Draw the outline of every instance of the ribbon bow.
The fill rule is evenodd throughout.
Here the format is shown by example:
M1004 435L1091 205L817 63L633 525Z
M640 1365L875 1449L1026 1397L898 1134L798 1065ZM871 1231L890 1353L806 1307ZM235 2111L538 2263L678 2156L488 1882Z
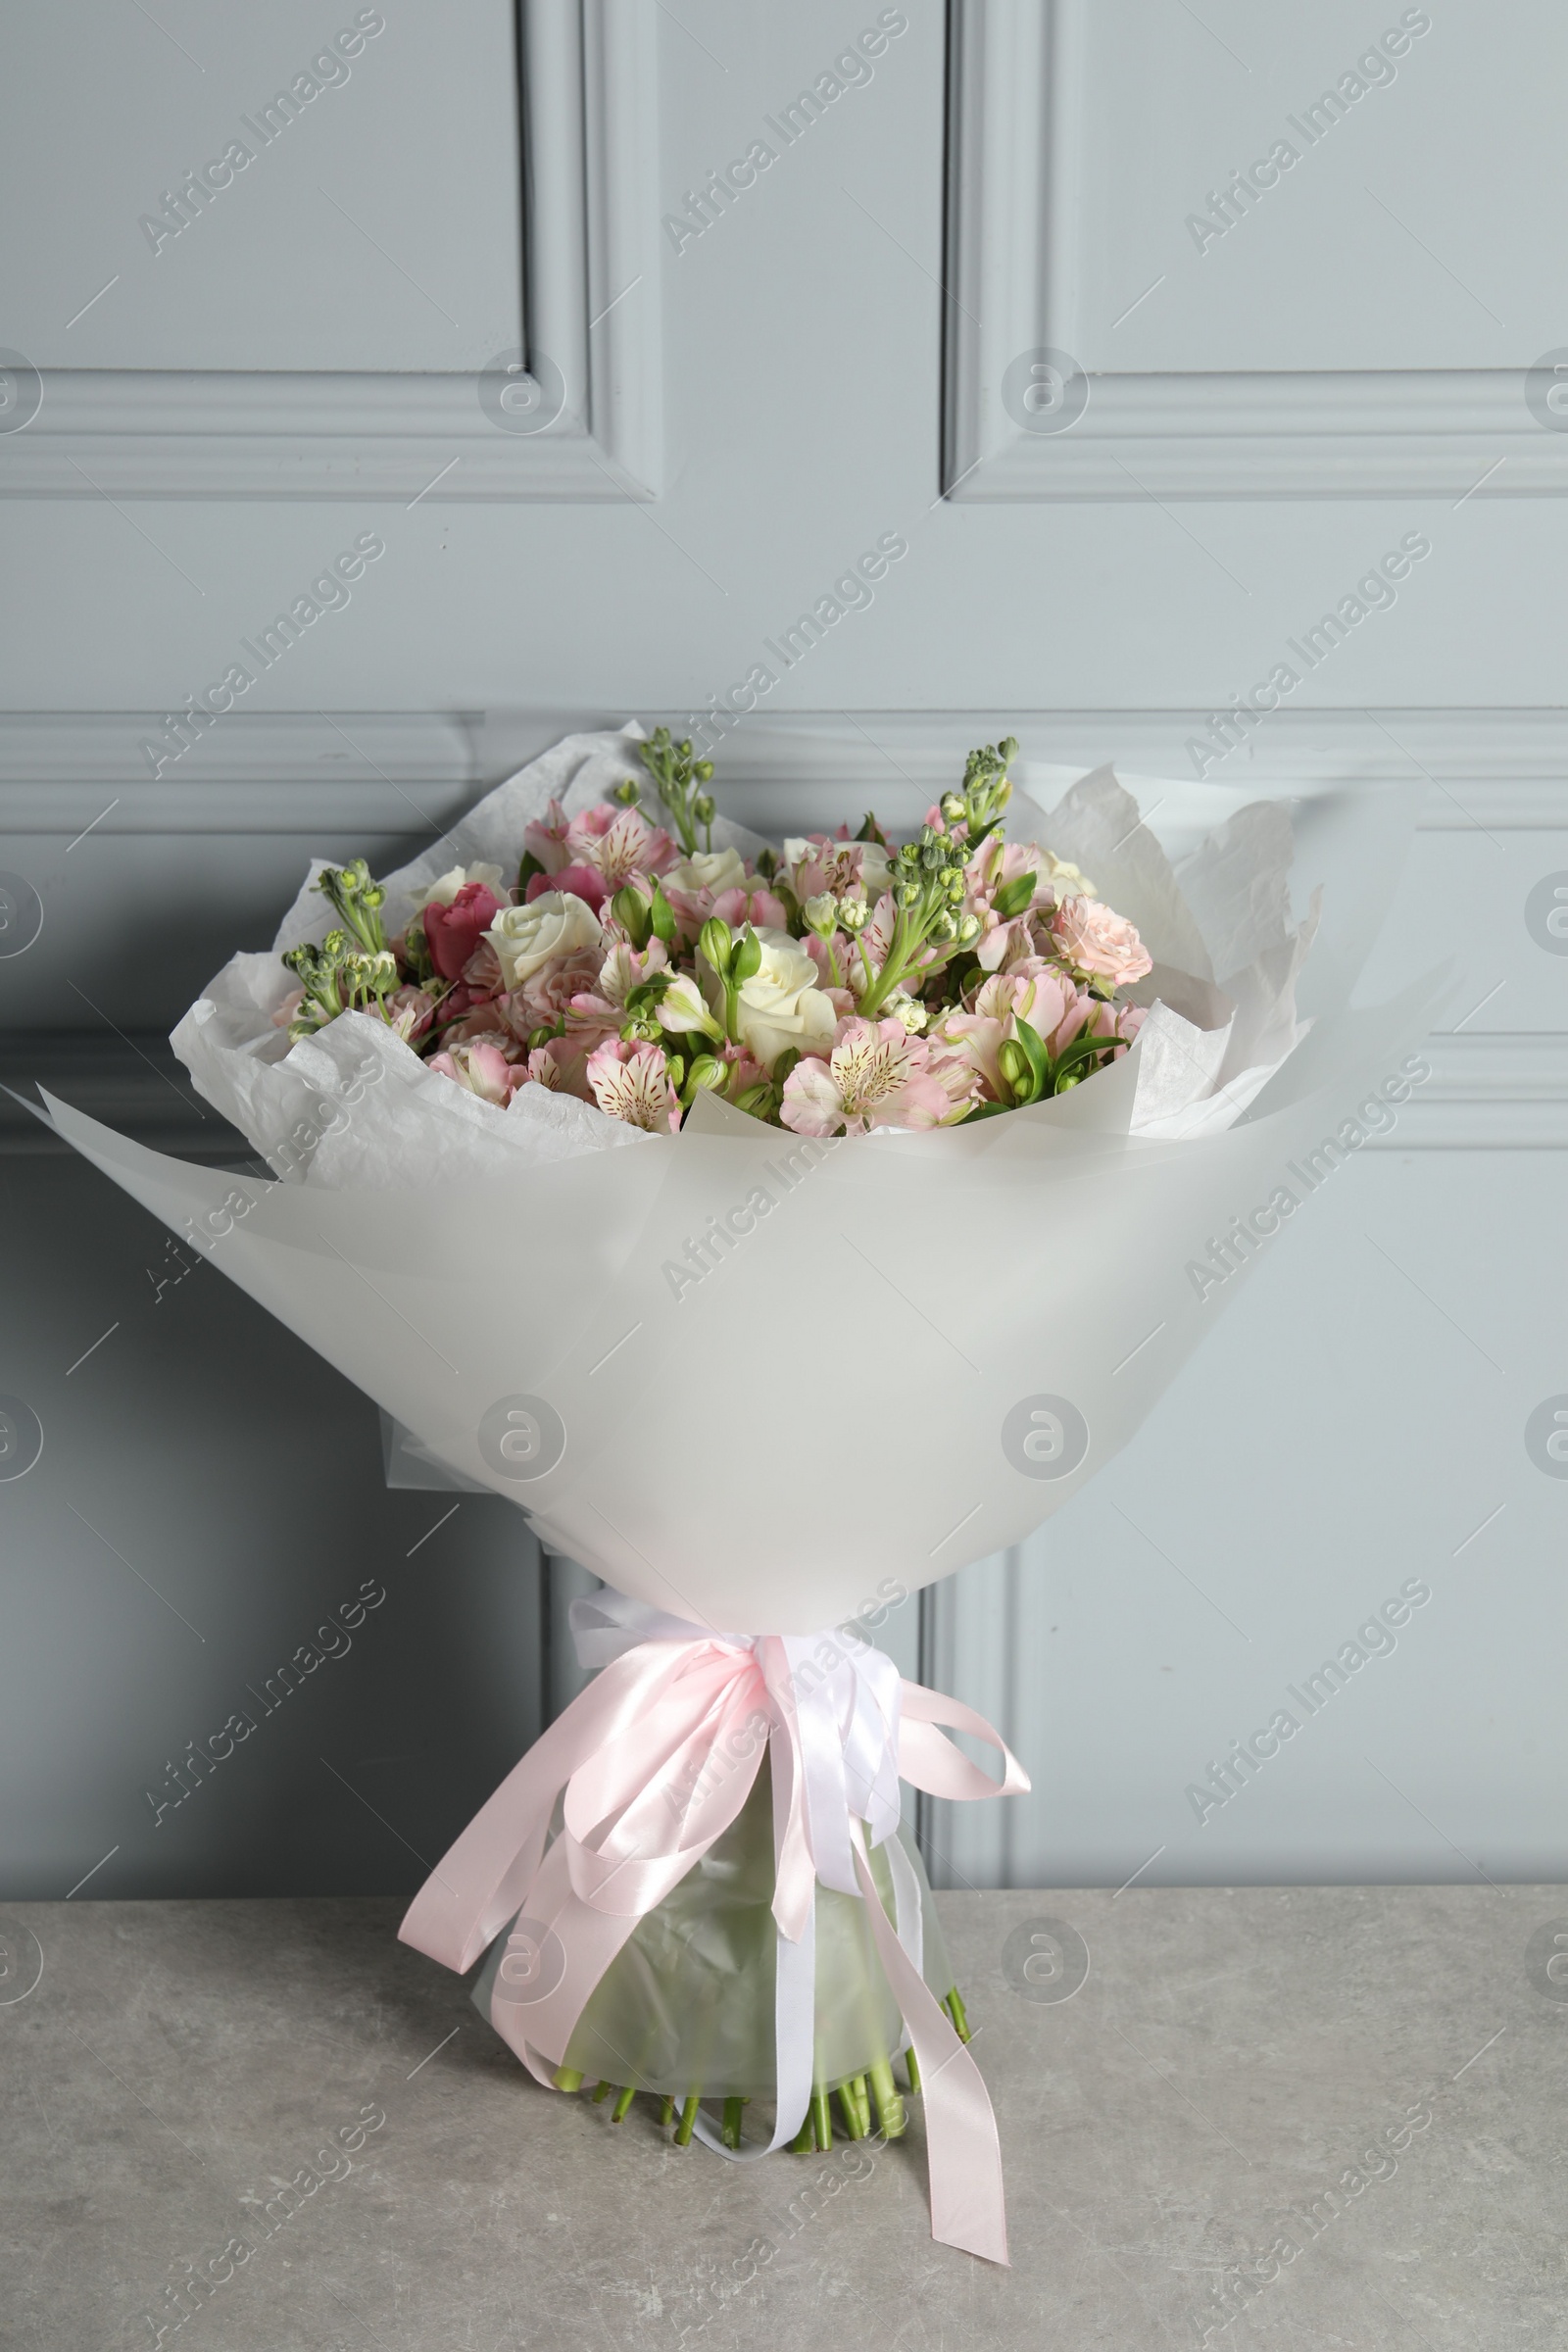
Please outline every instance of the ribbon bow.
M898 1838L900 1776L935 1796L963 1800L1027 1791L1029 1779L992 1727L962 1703L904 1680L883 1652L839 1638L716 1634L605 1591L570 1608L581 1662L603 1670L531 1747L433 1870L399 1928L401 1939L461 1973L513 1924L492 1993L491 2022L538 2080L549 2084L589 1997L640 1920L662 1901L741 1813L766 1751L772 1772L775 1863L777 2102L768 2146L728 2150L701 2116L696 2131L709 2146L733 2159L768 2154L798 2135L811 2096L814 2024L814 1894L816 1883L864 1898L873 1938L920 2066L926 2110L933 2237L1004 2265L1007 2261L1000 2142L980 2071L921 1975L921 1895ZM994 1783L944 1738L944 1728L965 1730L1004 1759L1004 1779ZM868 1843L887 1846L897 1916L890 1922L868 1867ZM564 1808L561 1835L546 1843L558 1799Z

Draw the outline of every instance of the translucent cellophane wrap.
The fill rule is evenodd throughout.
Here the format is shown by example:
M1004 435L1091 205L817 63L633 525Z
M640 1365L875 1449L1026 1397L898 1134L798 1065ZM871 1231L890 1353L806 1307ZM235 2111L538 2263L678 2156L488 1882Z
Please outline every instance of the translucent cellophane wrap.
M593 1993L566 2050L565 2065L585 2078L684 2099L689 2095L773 2098L776 2078L774 1846L770 1783L760 1774L742 1812L667 1897L641 1922ZM819 1885L815 1896L815 2082L828 2091L901 2050L908 2037L870 1936L862 1900ZM912 1864L922 1898L922 1974L939 2001L955 1984L952 1964L914 1838L904 1827L897 1834ZM487 2019L505 1939L495 1942L472 1987L472 2000ZM871 1848L870 1869L890 1917L894 1906L891 1871L882 1847Z

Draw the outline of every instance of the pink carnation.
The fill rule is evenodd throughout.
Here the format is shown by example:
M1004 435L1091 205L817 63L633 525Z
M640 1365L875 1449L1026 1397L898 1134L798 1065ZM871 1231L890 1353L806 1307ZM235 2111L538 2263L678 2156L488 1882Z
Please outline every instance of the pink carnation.
M1064 901L1053 917L1050 925L1063 958L1077 970L1121 985L1141 978L1152 968L1152 961L1133 925L1102 903L1077 895Z
M518 990L502 1000L507 1025L524 1039L532 1029L553 1023L561 1015L569 1013L575 997L595 987L603 961L602 952L597 947L553 958L533 972Z
M389 1024L406 1043L424 1036L430 1025L436 1002L426 990L406 984L390 994L385 1001L385 1011Z

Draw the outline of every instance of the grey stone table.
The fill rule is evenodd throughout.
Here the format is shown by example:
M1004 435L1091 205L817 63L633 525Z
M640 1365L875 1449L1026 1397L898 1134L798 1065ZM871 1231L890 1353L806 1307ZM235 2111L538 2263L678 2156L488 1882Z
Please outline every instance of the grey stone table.
M930 2241L920 2121L901 2143L740 2166L666 2145L647 2101L616 2129L603 2106L537 2088L468 2005L461 1983L393 1939L401 1904L385 1899L16 1905L0 1919L1 2342L52 2352L175 2344L184 2352L508 2352L520 2347L1398 2347L1400 2352L1520 2352L1568 2344L1563 2090L1568 2021L1568 1889L1514 1886L1008 1893L940 1897L999 2120L1007 2172L1013 2268L991 2268Z

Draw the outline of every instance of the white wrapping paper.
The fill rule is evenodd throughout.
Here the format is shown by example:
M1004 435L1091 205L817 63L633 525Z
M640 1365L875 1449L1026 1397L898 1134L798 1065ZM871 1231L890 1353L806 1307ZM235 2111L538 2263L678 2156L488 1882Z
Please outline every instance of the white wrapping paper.
M61 1133L366 1391L451 1470L514 1500L546 1541L649 1605L716 1629L804 1634L857 1613L891 1580L911 1590L1021 1539L1118 1450L1241 1282L1317 1189L1301 1156L1344 1137L1357 1098L1398 1077L1438 992L1426 983L1384 1010L1298 1020L1294 987L1317 915L1292 925L1289 823L1278 806L1242 810L1174 869L1114 776L1100 770L1036 825L1010 812L1009 838L1039 834L1139 926L1156 961L1138 993L1155 1005L1132 1053L1066 1097L954 1129L811 1143L702 1098L676 1137L649 1136L533 1086L502 1111L432 1073L375 1018L352 1013L291 1050L270 1017L289 983L275 956L237 956L174 1032L197 1085L286 1180L229 1176L147 1152L49 1098ZM389 881L388 932L415 905L414 891L459 858L514 861L523 826L553 793L578 808L634 768L628 736L574 737L491 795L434 851ZM324 903L302 893L278 945L325 924Z

